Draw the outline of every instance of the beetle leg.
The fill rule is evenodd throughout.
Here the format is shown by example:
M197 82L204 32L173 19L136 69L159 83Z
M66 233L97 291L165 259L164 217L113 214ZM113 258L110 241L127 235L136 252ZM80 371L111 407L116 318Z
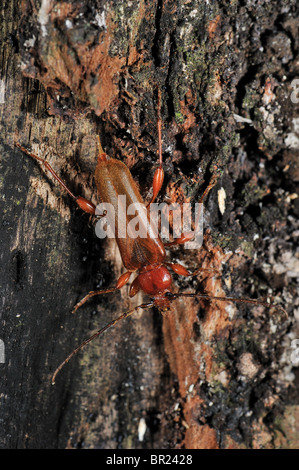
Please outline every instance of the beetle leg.
M75 313L77 310L79 308L87 301L94 296L99 295L110 293L112 293L121 288L128 282L132 272L128 271L127 271L120 276L115 287L110 289L94 291L90 291L82 300L77 303L73 309L72 313Z
M76 202L79 207L85 212L92 215L95 215L96 206L90 201L81 196L75 196L72 192L61 179L57 174L49 163L45 160L31 152L17 142L15 142L16 147L17 147L27 155L40 162L52 175L60 185Z
M158 135L158 144L159 164L159 168L156 169L153 180L153 194L151 200L147 206L148 208L152 204L158 195L161 189L163 183L164 177L164 173L162 159L162 131L161 106L161 91L158 87L158 109L157 113L158 115L157 119Z
M171 242L164 243L164 246L167 247L183 244L191 240L194 236L194 232L190 231L192 232L187 232L182 234L179 238L176 239Z
M184 276L195 276L200 273L202 272L207 273L216 273L220 274L221 272L222 271L212 269L204 268L199 268L193 272L191 272L188 270L183 266L178 263L164 263L173 270L176 274Z

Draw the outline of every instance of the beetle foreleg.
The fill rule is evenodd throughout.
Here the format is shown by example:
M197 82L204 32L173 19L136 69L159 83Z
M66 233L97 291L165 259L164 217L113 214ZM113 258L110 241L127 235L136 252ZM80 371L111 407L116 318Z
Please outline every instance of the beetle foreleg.
M128 282L132 272L128 271L127 271L120 276L115 287L110 289L94 291L90 291L83 299L76 304L72 312L74 314L77 310L79 308L88 300L94 296L99 295L110 293L112 293L121 288Z

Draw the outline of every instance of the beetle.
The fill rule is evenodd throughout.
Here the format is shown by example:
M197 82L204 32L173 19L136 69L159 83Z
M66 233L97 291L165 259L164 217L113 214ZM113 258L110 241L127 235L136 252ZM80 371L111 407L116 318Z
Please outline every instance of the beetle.
M247 303L269 307L279 307L285 312L282 307L252 299L213 296L205 294L185 293L172 293L172 276L170 270L181 276L194 276L201 272L214 272L212 269L199 268L195 272L191 272L179 263L170 263L165 261L166 253L166 248L176 245L181 245L191 240L193 236L193 232L184 233L178 238L171 242L163 243L159 235L151 236L149 231L147 237L125 238L116 237L122 260L126 270L118 279L114 288L90 292L74 306L73 313L93 296L112 293L120 289L128 283L133 273L137 274L130 287L129 292L130 297L136 296L137 292L142 291L150 297L150 301L123 313L80 344L57 368L51 378L54 385L57 374L68 361L82 348L121 320L131 315L139 309L157 307L162 313L169 310L171 302L179 297L195 297L209 300L239 302ZM99 154L95 174L95 180L99 196L102 202L109 202L119 213L118 200L118 195L125 195L126 204L121 210L121 217L128 223L127 207L132 203L144 204L142 197L128 167L119 160L110 157L103 151L100 140L98 139ZM96 206L90 201L81 196L76 196L65 184L47 161L31 152L19 143L15 142L16 147L29 156L41 163L44 167L77 204L79 208L88 214L96 215ZM158 111L157 115L159 165L154 174L152 186L152 197L146 208L149 214L150 207L156 199L162 187L164 179L164 173L162 161L162 123L160 111L161 94L158 90ZM214 174L199 201L200 205L217 182L217 175ZM105 216L104 212L100 217Z

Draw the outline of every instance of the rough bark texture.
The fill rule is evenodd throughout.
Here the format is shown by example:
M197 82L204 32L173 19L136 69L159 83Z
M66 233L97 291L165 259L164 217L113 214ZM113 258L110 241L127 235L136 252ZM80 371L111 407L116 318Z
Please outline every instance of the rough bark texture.
M4 0L1 9L1 53L0 113L2 242L1 265L1 339L5 348L5 362L0 364L1 377L0 440L2 448L244 448L299 447L297 391L296 340L299 336L296 285L298 262L295 239L298 234L298 200L295 193L298 182L298 107L293 81L298 75L298 20L295 0L201 1L108 1ZM114 244L97 240L90 217L83 215L38 166L13 146L15 139L47 158L75 193L97 201L93 177L97 151L95 135L99 134L107 153L126 162L139 184L141 193L148 198L157 158L156 83L162 89L163 154L166 179L159 201L167 197L174 202L196 202L214 172L220 176L205 205L205 246L199 251L174 249L170 259L182 260L191 270L198 266L222 268L222 275L175 280L176 290L265 299L268 295L290 312L287 320L280 311L224 302L206 303L192 299L176 301L164 318L156 311L146 311L124 321L84 350L65 367L52 387L49 378L60 361L93 330L101 327L130 305L126 287L121 293L93 300L72 317L70 308L90 289L113 286L123 267ZM218 205L224 188L226 209L222 215ZM138 435L142 421L147 425L142 441ZM140 295L131 305L143 302Z

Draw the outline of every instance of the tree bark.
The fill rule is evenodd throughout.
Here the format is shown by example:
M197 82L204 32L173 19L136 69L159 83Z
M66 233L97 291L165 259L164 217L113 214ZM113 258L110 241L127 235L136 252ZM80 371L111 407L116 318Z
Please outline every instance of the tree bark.
M299 436L292 417L299 415L297 390L298 300L295 281L299 271L296 250L298 203L298 96L295 80L298 75L298 11L295 0L243 1L107 1L5 0L2 7L0 109L2 241L0 363L1 376L0 441L1 448L188 448L297 448ZM150 200L152 179L157 163L157 86L162 93L164 183L159 201L196 203L214 173L219 177L204 206L205 236L201 250L173 249L168 259L184 262L189 269L212 268L220 272L191 279L174 276L175 291L252 298L271 298L290 313L287 319L281 310L230 302L181 298L172 303L171 311L162 316L156 309L132 315L83 350L66 365L52 387L51 376L58 364L84 339L124 311L147 300L141 294L129 301L127 287L116 294L93 299L73 316L70 310L90 290L112 287L123 270L119 254L112 240L103 242L96 237L93 223L37 164L14 147L15 140L47 159L74 193L98 202L93 176L97 154L97 134L107 154L127 163L145 199Z

